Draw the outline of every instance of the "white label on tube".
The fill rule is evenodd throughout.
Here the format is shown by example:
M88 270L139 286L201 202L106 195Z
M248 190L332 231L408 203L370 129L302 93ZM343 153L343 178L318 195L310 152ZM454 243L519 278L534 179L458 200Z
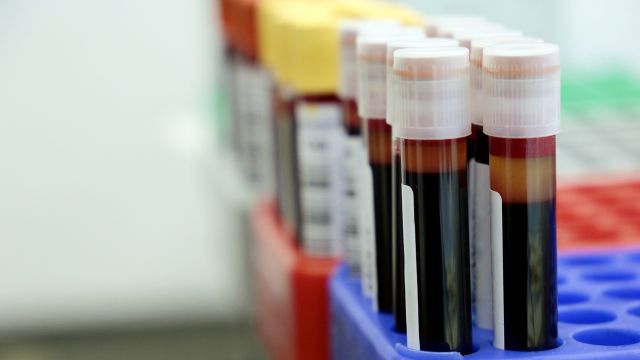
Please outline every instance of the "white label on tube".
M273 136L274 129L273 110L273 105L271 96L272 86L272 81L268 72L259 66L254 66L251 73L252 85L252 92L249 96L251 107L255 121L250 124L253 128L246 129L249 133L250 141L253 145L252 150L259 183L260 190L274 196L275 192L275 163L274 159L275 147Z
M363 210L365 217L364 236L366 244L366 253L367 265L369 268L371 292L373 310L378 312L378 286L377 281L376 256L375 235L374 231L375 227L373 190L373 177L372 170L366 159L366 153L365 151L364 162L364 185L363 189L365 201L365 206Z
M343 235L343 209L341 205L344 189L344 175L342 171L343 149L341 108L336 104L301 102L296 105L295 112L297 131L297 143L299 182L301 198L301 206L303 247L309 254L322 256L336 255L339 247L339 242Z
M260 137L262 133L256 133L260 127L260 114L257 113L257 105L254 99L256 97L255 78L257 74L252 65L245 61L241 61L239 67L241 74L240 79L241 95L239 111L241 116L242 126L241 132L242 146L244 152L245 170L246 175L252 186L259 188L264 180L261 171L259 155L262 149L260 149Z
M359 191L357 193L360 206L359 221L360 257L361 261L362 283L364 295L371 298L372 292L372 276L371 272L369 246L367 237L369 232L367 224L369 220L369 213L366 211L367 207L367 195L366 191L367 187L367 171L368 163L366 159L366 153L364 148L361 143L357 152L357 163L356 165Z
M490 329L493 327L493 299L492 256L491 234L490 227L491 199L489 177L489 165L472 161L474 168L474 211L473 213L475 230L474 233L474 243L475 265L474 271L475 275L474 281L475 297L476 324L479 328Z
M343 248L343 255L349 265L351 270L355 272L355 275L359 275L361 269L360 264L360 227L359 229L361 207L359 203L358 194L361 190L359 188L358 179L360 155L362 147L362 141L360 136L352 136L345 134L346 138L345 145L345 204L346 210L344 226L345 228L345 242Z
M271 80L269 74L260 67L243 60L238 59L234 74L235 80L236 115L235 130L241 167L250 185L260 192L267 192L275 195L275 178L273 130L273 115L271 97Z
M415 229L414 196L411 187L401 184L402 202L402 211L403 233L405 269L404 267L405 286L407 339L408 348L420 350L419 329L418 281L417 278L417 254Z
M476 267L475 250L475 208L475 160L471 159L468 164L467 168L468 188L468 215L469 249L470 272L471 288L471 297L473 306L477 309L476 300L476 276L475 271Z
M491 227L491 237L493 264L493 299L494 303L493 312L494 337L493 342L494 347L501 349L505 349L504 326L504 289L503 266L503 245L502 222L502 200L500 194L491 190L491 217L490 221Z

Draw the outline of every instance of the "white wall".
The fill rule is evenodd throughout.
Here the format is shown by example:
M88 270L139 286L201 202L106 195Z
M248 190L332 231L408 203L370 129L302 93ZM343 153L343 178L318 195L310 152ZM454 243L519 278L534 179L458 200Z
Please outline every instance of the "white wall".
M48 330L213 319L231 316L242 309L245 299L241 282L242 258L236 211L230 211L221 194L224 168L219 168L207 112L215 60L212 50L215 39L209 26L214 15L209 0L2 0L0 9L0 334Z

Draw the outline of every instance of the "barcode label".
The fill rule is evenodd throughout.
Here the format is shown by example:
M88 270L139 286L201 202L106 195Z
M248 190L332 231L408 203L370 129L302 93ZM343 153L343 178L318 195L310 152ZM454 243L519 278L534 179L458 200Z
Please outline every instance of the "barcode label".
M330 164L310 164L305 167L304 175L303 173L301 177L302 186L311 188L322 189L328 189L331 184Z
M241 60L237 66L236 79L237 118L238 125L241 166L251 184L261 191L275 193L275 168L273 156L274 152L273 125L273 111L271 97L271 78L261 67Z
M343 235L343 224L344 218L340 205L344 189L343 160L342 113L339 104L333 103L299 102L295 107L295 117L297 132L297 142L300 192L301 196L302 228L302 239L305 250L311 254L320 255L336 255L340 248L340 240Z
M346 134L345 149L345 190L344 194L346 214L345 213L344 236L343 255L352 272L356 275L361 274L360 233L360 213L361 209L358 194L358 173L360 156L363 151L362 138L359 136L350 136Z

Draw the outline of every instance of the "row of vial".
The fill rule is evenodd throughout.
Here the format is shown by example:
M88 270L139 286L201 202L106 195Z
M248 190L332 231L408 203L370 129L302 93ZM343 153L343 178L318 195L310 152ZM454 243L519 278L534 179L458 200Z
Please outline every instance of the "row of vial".
M542 350L557 346L555 190L555 136L559 130L559 48L473 16L427 17L427 28L408 27L391 20L375 19L341 20L336 27L339 37L337 94L308 92L273 75L272 137L276 192L283 224L295 234L303 250L312 256L342 255L353 275L362 278L363 292L371 298L374 310L394 313L396 331L407 333L408 347L428 351L456 351L465 354L473 352L472 325L494 331L493 346L511 350ZM305 71L320 71L315 66Z

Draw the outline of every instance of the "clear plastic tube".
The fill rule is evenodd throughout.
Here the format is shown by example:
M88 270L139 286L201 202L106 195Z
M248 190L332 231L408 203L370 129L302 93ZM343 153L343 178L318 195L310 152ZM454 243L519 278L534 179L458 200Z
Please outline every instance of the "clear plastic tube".
M546 43L496 44L483 50L483 97L485 105L483 116L484 133L489 137L489 160L491 192L491 229L493 288L494 346L502 349L528 351L544 350L557 346L556 223L555 201L556 187L556 148L555 135L559 132L560 94L560 67L558 46Z
M540 39L502 34L494 36L477 38L471 41L470 57L471 99L470 105L472 126L472 135L469 142L469 191L470 204L469 208L470 220L470 237L472 260L472 291L474 303L475 323L478 328L493 329L493 288L490 222L490 207L489 144L488 136L483 132L483 107L482 92L483 88L482 79L482 56L484 47L499 44L541 43Z
M400 143L402 182L402 210L405 264L405 285L408 346L415 349L441 352L456 351L466 355L472 351L470 273L468 231L467 168L467 138L471 131L468 110L469 64L467 48L405 49L396 51L394 57L396 116L394 123Z
M393 53L399 49L412 48L458 47L458 40L443 38L427 38L418 40L403 40L390 42L387 46L387 53L386 57L387 67L387 123L392 126L391 147L391 156L392 160L391 171L391 221L392 263L392 300L395 330L401 332L406 332L406 314L404 272L404 255L401 200L401 166L399 141L395 133L393 125L395 119L394 108L396 99L395 95L395 75L393 71Z
M392 312L393 308L392 296L393 292L393 259L391 196L392 198L392 183L391 127L387 121L387 44L393 41L402 39L409 40L425 39L422 30L414 28L400 29L391 35L381 36L365 36L357 39L357 43L359 98L359 113L365 124L368 133L365 138L368 156L368 164L371 172L373 188L372 190L374 222L376 291L377 305L379 311L386 312Z
M345 208L345 232L342 255L349 267L352 274L361 277L363 281L363 289L367 295L372 292L371 274L370 267L365 267L367 252L361 248L363 243L363 234L367 233L362 207L362 176L361 167L365 161L362 134L367 130L361 128L361 120L358 114L357 93L357 71L356 38L364 34L371 34L397 31L402 28L397 22L388 20L355 19L343 21L339 27L340 48L339 61L339 67L340 71L338 93L342 102L344 117L345 143Z

